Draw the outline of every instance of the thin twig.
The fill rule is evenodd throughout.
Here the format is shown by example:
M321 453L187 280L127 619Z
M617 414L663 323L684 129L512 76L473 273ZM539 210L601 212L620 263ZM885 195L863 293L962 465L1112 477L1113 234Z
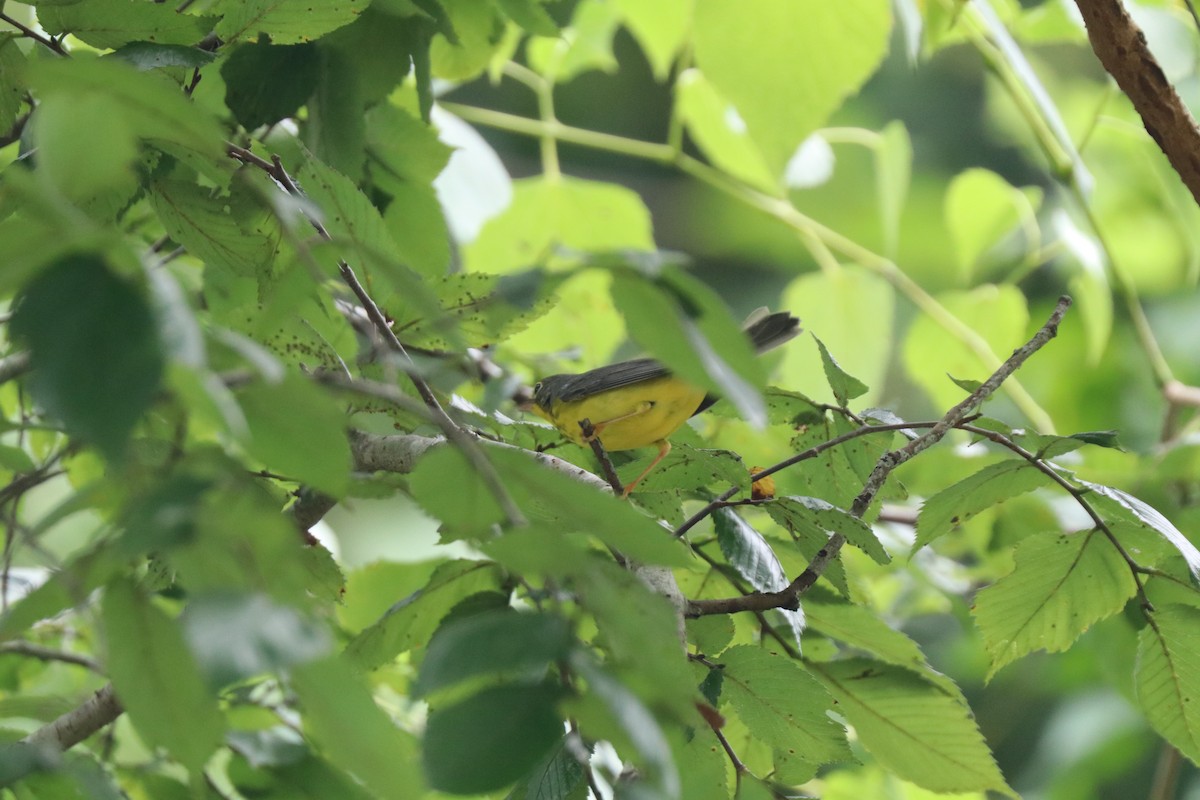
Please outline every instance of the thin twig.
M1058 326L1071 303L1070 297L1062 296L1047 321L1026 344L1019 348L985 381L965 399L947 412L940 421L922 435L911 440L905 446L881 456L860 493L852 503L848 513L861 519L892 472L899 466L938 442L952 429L962 424L965 419L1033 354L1057 334ZM812 559L807 568L784 589L774 592L758 592L742 597L689 601L685 614L690 617L746 611L763 611L775 608L798 609L799 597L811 588L847 541L841 533L834 533Z
M25 641L18 640L0 643L0 653L6 653L26 656L44 661L54 661L83 667L99 674L104 674L104 669L99 663L84 655L49 648Z
M579 421L582 433L599 461L605 478L613 489L615 495L620 496L624 493L624 487L608 454L599 438L595 435L595 429L589 419L584 419Z
M446 438L460 450L496 499L510 525L517 527L527 524L524 515L513 500L490 461L485 456L472 435L454 422L446 413L429 386L419 373L414 363L382 312L358 279L350 265L344 259L338 259L339 274L362 305L377 332L403 362L406 374L429 410L432 420L442 431ZM237 145L227 142L226 149L230 157L262 169L293 197L301 198L306 196L288 173L277 155L268 161ZM332 242L332 237L320 220L308 215L308 221L323 239Z
M35 41L56 53L60 55L67 55L68 53L59 40L53 37L49 37L45 35L33 30L7 14L0 10L0 20L7 23L17 29L25 36Z

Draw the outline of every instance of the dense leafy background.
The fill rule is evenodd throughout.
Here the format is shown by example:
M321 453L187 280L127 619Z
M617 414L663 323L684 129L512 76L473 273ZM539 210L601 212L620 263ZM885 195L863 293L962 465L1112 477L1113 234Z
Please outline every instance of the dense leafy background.
M0 737L12 743L111 684L126 713L66 754L0 749L0 779L12 797L412 797L629 798L1022 796L1048 799L1200 796L1200 624L1196 392L1200 211L1092 55L1072 5L1064 2L607 0L197 0L0 1L0 294L5 304L0 392L0 511L5 527L0 625ZM595 366L645 350L728 399L675 437L676 450L627 503L531 457L539 449L595 472L595 457L516 411L512 396L540 375ZM1063 292L1076 302L1055 338L990 400L981 419L900 468L861 520L847 513L878 457L906 440L892 428L821 448L865 424L935 421L1037 329ZM779 589L800 572L833 532L850 542L795 610L689 618L612 557L619 551L699 601ZM1196 101L1200 34L1182 3L1129 3L1171 81ZM776 500L719 510L675 540L668 533L729 486L749 487L747 470L816 447L819 453L776 474ZM744 314L762 303L796 312L808 332L759 364L733 333ZM431 445L443 430L408 374L419 374L461 428L513 446ZM376 302L412 361L386 347L352 287ZM620 476L638 475L649 453L617 454Z

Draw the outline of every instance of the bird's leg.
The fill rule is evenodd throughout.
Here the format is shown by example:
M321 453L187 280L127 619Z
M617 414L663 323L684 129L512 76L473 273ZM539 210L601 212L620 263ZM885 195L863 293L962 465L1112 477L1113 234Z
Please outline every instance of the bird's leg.
M627 498L633 490L636 485L641 481L664 459L671 449L671 443L664 439L658 441L659 450L658 454L641 474L626 486L621 494L622 498Z

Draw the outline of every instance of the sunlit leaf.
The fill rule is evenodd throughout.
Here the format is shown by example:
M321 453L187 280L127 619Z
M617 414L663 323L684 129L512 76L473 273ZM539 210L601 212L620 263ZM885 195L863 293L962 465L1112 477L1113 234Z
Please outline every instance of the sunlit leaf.
M945 489L925 501L918 517L915 548L919 548L933 541L982 511L996 504L1041 487L1050 485L1050 478L1025 460L1008 459L990 465Z

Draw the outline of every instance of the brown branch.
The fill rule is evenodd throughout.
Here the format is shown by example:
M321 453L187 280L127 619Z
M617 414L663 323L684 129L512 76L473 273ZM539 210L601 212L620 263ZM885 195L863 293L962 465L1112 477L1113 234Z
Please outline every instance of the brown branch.
M18 741L0 748L0 787L10 786L32 772L56 766L62 753L86 739L118 718L123 710L111 683L95 692L87 701Z
M615 495L619 497L623 495L625 489L607 452L599 438L594 435L595 429L589 419L584 419L579 422L583 435L588 441L601 466L604 477L612 488Z
M84 655L45 647L26 641L18 640L0 643L0 654L12 654L21 655L44 661L55 661L83 667L99 674L104 674L104 670L99 663Z
M60 40L53 37L49 37L35 31L0 10L0 20L7 23L18 30L25 36L37 42L47 48L60 55L68 55L68 53L62 45Z
M904 446L881 456L859 495L855 498L848 512L853 516L861 519L893 470L938 442L953 428L962 424L966 418L1031 356L1057 334L1058 326L1071 303L1070 297L1062 296L1046 322L1025 345L1019 348L985 381L965 399L947 412L941 420L925 433L911 440ZM775 608L798 609L800 597L815 583L846 542L845 536L834 532L805 570L784 589L774 592L756 592L742 597L696 600L689 601L685 614L690 617L750 611L759 612Z
M1105 68L1132 102L1141 117L1146 130L1159 146L1196 201L1200 204L1200 134L1195 121L1149 49L1143 32L1132 19L1119 0L1075 0L1084 19L1093 50Z

